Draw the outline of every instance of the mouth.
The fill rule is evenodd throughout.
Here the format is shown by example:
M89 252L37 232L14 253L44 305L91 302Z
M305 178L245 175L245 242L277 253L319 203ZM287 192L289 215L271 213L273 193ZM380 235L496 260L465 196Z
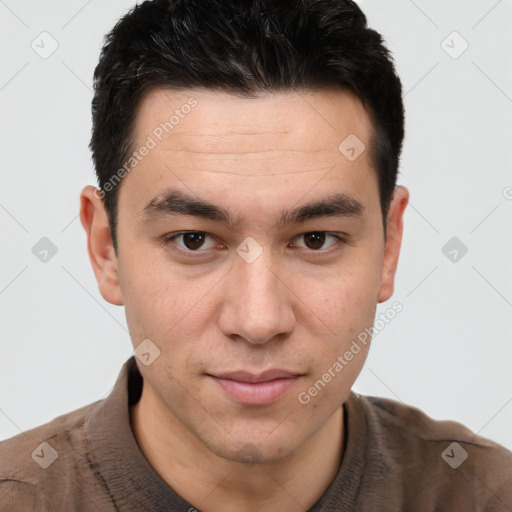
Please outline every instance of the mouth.
M277 369L273 370L269 370L259 374L254 374L244 371L238 371L214 375L207 374L223 391L231 400L244 405L266 405L271 404L277 401L298 382L302 375L284 370Z

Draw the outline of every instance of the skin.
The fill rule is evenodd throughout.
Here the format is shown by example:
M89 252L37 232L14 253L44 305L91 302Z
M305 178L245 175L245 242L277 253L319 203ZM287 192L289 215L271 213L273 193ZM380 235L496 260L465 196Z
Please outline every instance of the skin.
M87 234L89 255L102 297L111 304L124 305L134 348L149 337L161 353L148 367L136 360L144 381L141 399L131 410L132 429L143 453L162 478L188 502L206 512L308 510L322 495L338 472L343 452L343 405L366 359L369 343L305 406L297 396L309 388L346 352L358 334L373 325L377 303L387 301L392 295L403 230L403 216L410 195L406 187L397 187L389 210L385 243L376 173L370 157L371 122L361 102L348 91L290 92L243 99L224 93L201 90L175 92L158 89L148 94L139 107L135 126L136 148L140 147L156 127L192 96L199 102L123 180L119 189L118 254L114 253L106 212L95 188L87 185L81 193L81 222ZM270 368L289 369L302 375L277 402L267 405L242 405L234 402L207 374L244 369L255 374ZM215 221L189 216L164 217L146 224L139 213L149 201L170 186L223 207L242 220L235 230ZM349 194L365 207L360 217L324 217L285 227L275 224L280 212L330 195L334 191ZM191 252L183 238L162 245L163 236L187 230L208 233L203 246ZM355 134L368 148L355 160L350 162L337 147L350 134ZM248 263L235 252L246 237L253 237L264 251L253 263ZM326 235L324 245L314 245L304 234L314 232L345 235L345 243Z

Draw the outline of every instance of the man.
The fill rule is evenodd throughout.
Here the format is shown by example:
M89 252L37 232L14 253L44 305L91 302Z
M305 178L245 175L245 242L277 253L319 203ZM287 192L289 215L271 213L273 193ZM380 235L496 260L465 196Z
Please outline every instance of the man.
M427 511L512 510L512 456L504 447L478 436L457 422L435 421L417 409L391 400L359 395L350 390L366 361L377 304L391 299L409 193L396 183L403 132L403 111L400 82L379 34L368 28L362 11L350 0L218 2L207 0L156 0L143 3L124 17L108 36L96 71L91 145L100 188L85 187L81 195L81 222L87 234L89 256L103 298L112 304L124 305L135 356L126 362L110 396L0 444L0 511L323 511ZM400 303L393 303L389 311L400 312Z

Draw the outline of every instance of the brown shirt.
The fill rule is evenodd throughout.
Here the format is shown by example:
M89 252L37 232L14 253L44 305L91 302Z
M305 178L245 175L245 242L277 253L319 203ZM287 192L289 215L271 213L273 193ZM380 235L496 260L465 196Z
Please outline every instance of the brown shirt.
M338 474L323 496L309 512L360 511L368 512L405 511L423 512L428 511L512 511L512 453L496 443L475 435L461 424L450 421L435 421L419 410L392 400L360 395L352 391L345 405L345 449ZM115 512L142 512L173 511L188 512L196 510L176 494L151 467L139 449L130 426L129 406L137 402L141 394L142 380L133 356L124 365L113 389L107 398L57 418L50 422L0 443L0 512Z

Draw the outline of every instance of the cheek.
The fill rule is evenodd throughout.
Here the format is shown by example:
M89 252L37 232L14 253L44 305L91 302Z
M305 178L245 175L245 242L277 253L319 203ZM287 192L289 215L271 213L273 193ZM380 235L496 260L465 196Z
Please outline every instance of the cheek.
M143 340L150 339L160 350L159 358L149 367L148 379L153 379L158 374L158 380L154 386L161 385L166 389L178 386L174 391L179 392L179 385L172 381L173 375L181 383L185 373L196 374L191 370L197 365L198 353L208 356L209 347L200 347L198 340L203 338L202 334L209 320L205 291L212 287L215 281L208 278L196 283L177 278L170 265L164 266L155 262L150 266L147 262L141 267L134 258L130 261L125 261L123 271L125 278L122 283L126 317L132 343L135 349ZM156 373L153 366L162 368ZM194 385L190 382L186 385Z
M318 332L310 332L312 339L316 340L316 347L311 361L313 377L308 385L318 384L312 393L318 392L321 397L314 403L337 404L341 395L348 392L361 370L367 357L371 339L368 334L368 330L373 324L375 317L379 287L379 277L375 263L366 262L361 259L360 265L353 265L350 271L340 271L324 282L328 286L310 288L307 297L315 315L322 321L316 325L325 331L325 336L319 336Z
M183 295L183 287L173 280L169 270L146 257L139 258L135 255L131 254L123 260L120 266L120 280L124 301L127 321L133 343L136 346L142 337L161 341L156 341L157 345L162 349L162 341L171 336L174 330L173 326L186 315L186 306Z
M311 308L325 323L331 330L343 337L350 335L357 335L359 329L367 328L368 322L372 323L375 314L380 283L380 276L379 269L373 268L369 265L353 266L351 270L341 270L315 286L309 286L302 290L302 295L307 298L307 303Z

